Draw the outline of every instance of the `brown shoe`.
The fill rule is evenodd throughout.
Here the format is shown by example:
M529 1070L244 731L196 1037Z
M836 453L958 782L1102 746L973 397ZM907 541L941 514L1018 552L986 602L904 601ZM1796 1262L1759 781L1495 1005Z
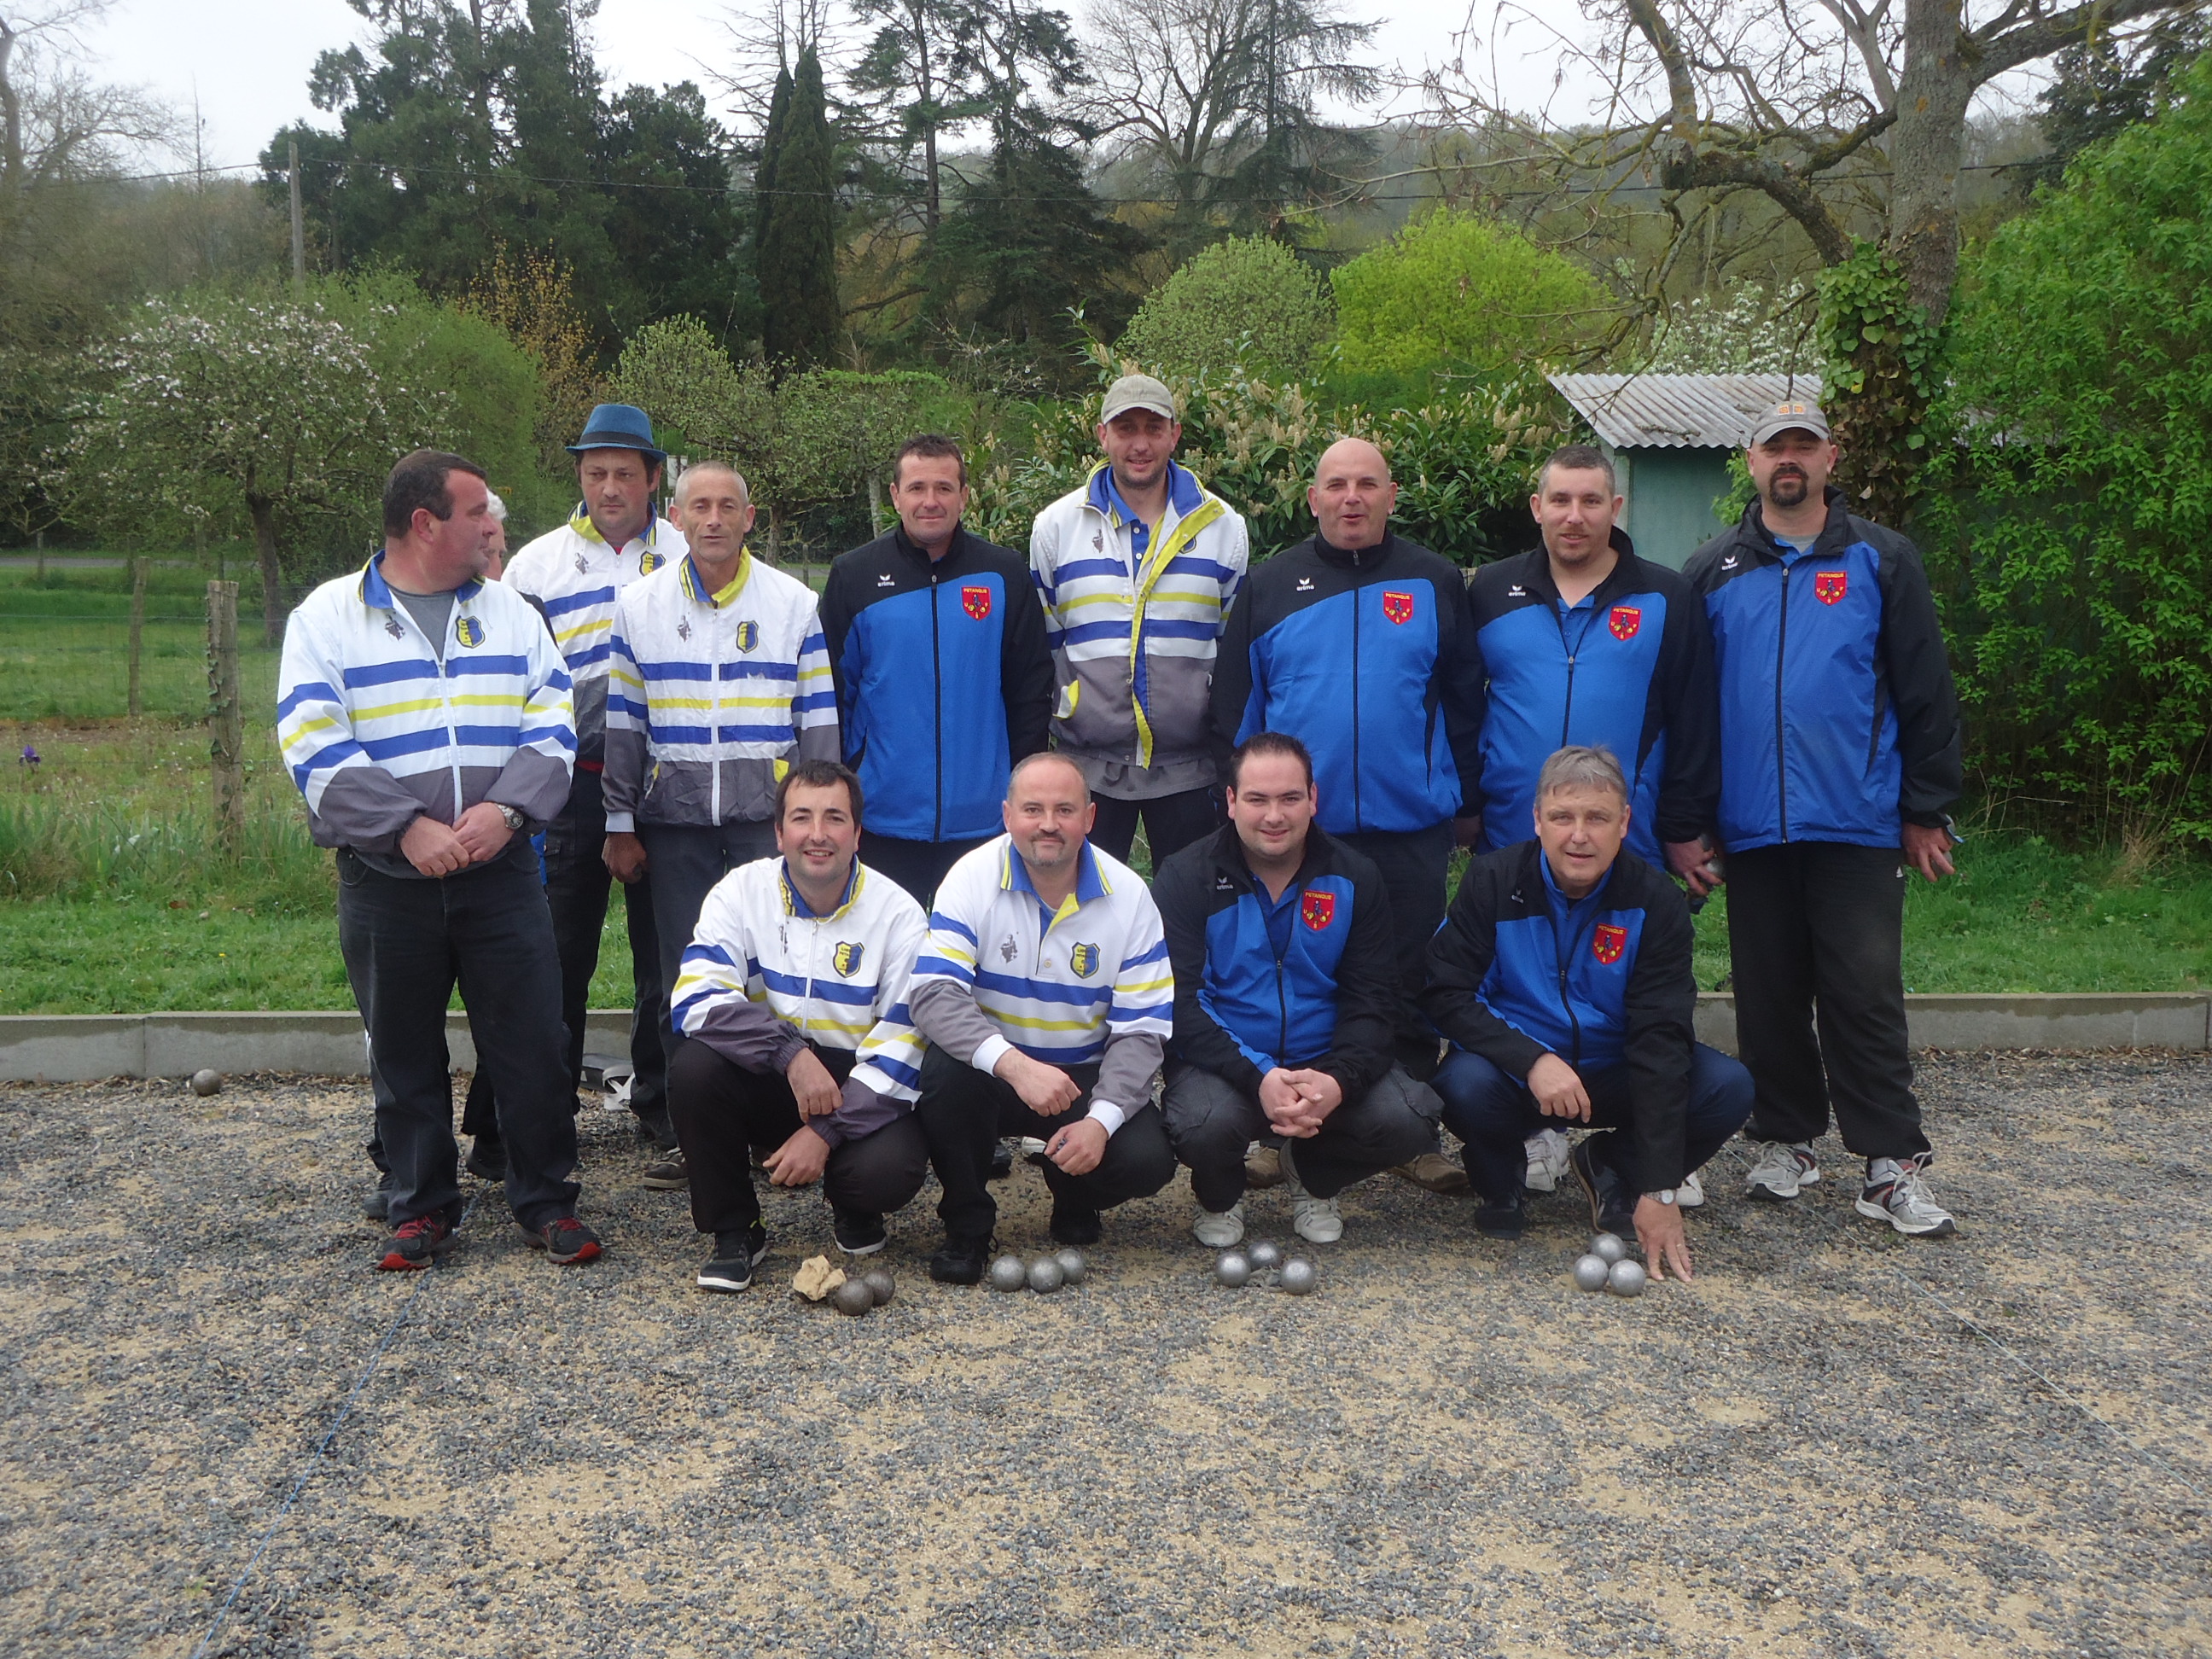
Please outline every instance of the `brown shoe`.
M641 1179L641 1186L656 1190L679 1190L688 1186L688 1166L681 1152L672 1157L659 1159L647 1164Z
M1282 1185L1285 1178L1280 1169L1279 1150L1264 1143L1255 1143L1248 1148L1245 1162L1248 1188L1256 1190Z
M1469 1183L1465 1171L1438 1152L1431 1151L1422 1154L1409 1162L1395 1167L1389 1172L1431 1193L1448 1194L1466 1191Z

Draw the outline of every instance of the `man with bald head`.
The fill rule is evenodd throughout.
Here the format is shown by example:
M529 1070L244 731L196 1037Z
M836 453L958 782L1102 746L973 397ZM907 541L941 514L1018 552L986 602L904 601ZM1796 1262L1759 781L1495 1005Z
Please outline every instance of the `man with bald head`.
M1346 437L1324 452L1307 495L1318 532L1255 567L1222 641L1212 690L1218 743L1233 746L1265 730L1297 737L1312 754L1322 829L1379 866L1389 896L1404 989L1399 1023L1400 1057L1423 1079L1436 1068L1436 1038L1413 1008L1422 988L1427 944L1445 914L1447 862L1455 838L1469 842L1478 827L1462 803L1477 802L1485 679L1464 574L1440 555L1393 534L1388 523L1398 494L1385 456L1368 441Z

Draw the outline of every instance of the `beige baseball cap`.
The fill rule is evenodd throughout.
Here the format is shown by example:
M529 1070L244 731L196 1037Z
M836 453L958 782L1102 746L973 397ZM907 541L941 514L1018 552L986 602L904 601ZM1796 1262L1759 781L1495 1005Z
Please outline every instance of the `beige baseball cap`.
M1816 404L1803 400L1785 400L1771 406L1759 419L1747 440L1747 447L1754 447L1786 430L1803 429L1825 441L1832 437L1826 416Z
M1148 375L1131 374L1118 378L1106 392L1101 415L1102 422L1111 422L1118 415L1133 410L1146 410L1173 422L1178 419L1172 394L1162 381Z

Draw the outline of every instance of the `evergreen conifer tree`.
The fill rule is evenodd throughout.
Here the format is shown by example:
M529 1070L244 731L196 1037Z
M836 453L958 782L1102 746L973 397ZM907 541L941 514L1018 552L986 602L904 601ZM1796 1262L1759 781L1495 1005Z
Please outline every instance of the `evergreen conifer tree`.
M834 152L818 55L811 45L799 56L779 133L772 104L769 139L774 146L764 155L763 219L758 246L764 354L777 365L803 367L824 362L833 352L842 319L836 286L836 205ZM783 100L783 79L779 77L776 99Z

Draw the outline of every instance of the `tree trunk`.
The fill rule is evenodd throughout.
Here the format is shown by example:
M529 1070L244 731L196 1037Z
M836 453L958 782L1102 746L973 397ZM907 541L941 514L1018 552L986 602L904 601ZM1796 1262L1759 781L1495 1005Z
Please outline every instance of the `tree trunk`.
M265 496L250 493L246 498L252 526L263 592L265 642L273 647L281 644L281 568L273 501Z
M1942 325L1956 279L1959 255L1958 188L1968 109L1975 90L1970 44L1963 28L1962 0L1909 0L1905 22L1905 59L1897 95L1898 118L1886 143L1893 177L1888 216L1888 245L1907 281L1911 301L1923 309L1931 327Z

